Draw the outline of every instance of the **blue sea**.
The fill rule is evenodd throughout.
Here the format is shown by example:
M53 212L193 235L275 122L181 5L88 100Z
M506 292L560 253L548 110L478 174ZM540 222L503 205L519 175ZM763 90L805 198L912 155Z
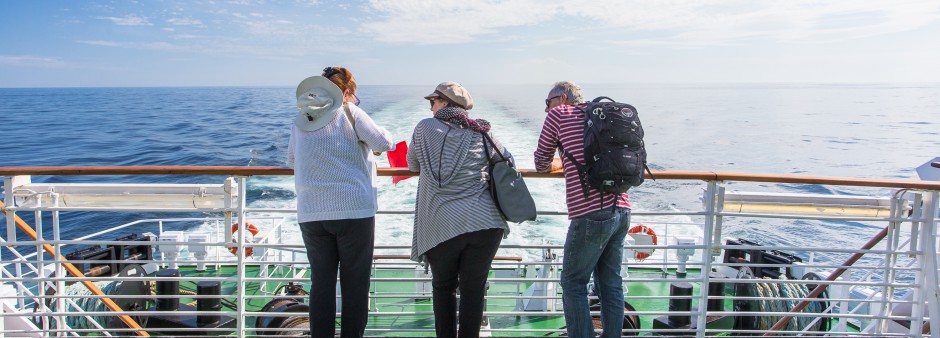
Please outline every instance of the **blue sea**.
M915 167L940 154L940 84L698 84L606 85L583 85L587 99L602 95L636 105L644 125L651 169L786 174L916 180ZM189 165L285 166L290 124L296 111L292 87L183 87L177 88L74 88L0 89L0 117L4 149L0 166ZM533 168L532 155L544 116L544 100L551 84L534 86L467 86L476 101L471 117L489 119L496 135L514 155L521 168ZM408 140L417 121L432 116L424 97L434 86L361 86L360 90L361 106L380 125L388 129L396 140ZM695 181L650 181L630 191L634 212L654 212L700 210L703 183ZM247 198L251 207L291 208L296 204L292 177L257 177L250 180ZM725 236L750 238L766 243L786 243L793 235L804 232L806 225L753 221L727 222ZM64 239L142 218L171 217L167 215L74 212L62 217ZM513 226L511 236L504 244L563 243L567 220L561 215ZM852 222L833 222L813 230L821 244L833 241L857 248L879 229L871 225ZM133 182L222 183L222 176L36 177L33 182ZM387 210L413 210L416 178L393 185L388 178L379 179L379 208ZM378 218L377 244L410 245L412 221L408 215L383 215ZM804 185L732 184L729 188L834 194L887 194L882 190ZM565 210L562 181L531 178L528 183L541 210ZM696 224L695 218L677 216L665 222ZM644 216L635 216L634 223L645 222ZM694 225L685 232L696 236ZM32 214L20 213L31 223Z

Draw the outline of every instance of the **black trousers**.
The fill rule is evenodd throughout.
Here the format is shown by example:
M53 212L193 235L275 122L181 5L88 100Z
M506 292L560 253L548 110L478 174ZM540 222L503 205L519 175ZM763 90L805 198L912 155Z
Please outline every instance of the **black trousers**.
M368 218L306 222L299 223L311 268L311 288L309 298L310 308L309 313L311 337L335 337L336 290L337 268L339 268L342 301L341 318L341 337L362 338L368 320L370 277L374 246L375 217Z
M433 302L436 334L440 338L458 337L465 338L478 338L484 309L485 286L490 267L503 236L503 229L487 229L457 236L438 245L425 253L432 272ZM460 292L459 315L459 333L458 330L458 321L456 292L458 288Z

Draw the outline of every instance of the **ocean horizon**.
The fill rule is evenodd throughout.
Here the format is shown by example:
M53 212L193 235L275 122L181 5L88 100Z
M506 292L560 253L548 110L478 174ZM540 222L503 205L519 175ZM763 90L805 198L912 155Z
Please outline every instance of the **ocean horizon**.
M918 180L913 168L940 154L940 83L903 84L582 84L586 101L602 95L636 106L645 129L649 164L652 170L685 170ZM0 166L187 165L285 166L289 129L296 111L293 87L204 87L0 88L0 114L8 147ZM467 85L476 103L470 117L490 120L494 134L513 153L520 168L533 168L532 155L544 115L544 99L551 85ZM362 108L397 141L409 141L415 123L432 115L423 96L433 90L433 85L361 85L359 92ZM701 209L702 182L650 181L630 191L635 213ZM293 177L253 177L247 190L249 207L294 208ZM565 216L549 216L515 226L506 244L563 243L567 222ZM784 243L803 225L768 222L729 223L724 229L729 236L746 237L769 243ZM39 176L33 182L119 182L222 183L219 177L158 175L154 176ZM87 232L87 224L105 227L129 222L129 217L161 217L155 214L98 214L75 212L63 217L63 237L71 238ZM413 210L416 177L394 185L388 177L378 182L380 210ZM380 215L377 221L377 244L410 245L412 224L411 215ZM798 193L853 195L887 192L878 190L808 185L766 185L738 183L730 188L752 191L781 190ZM540 210L565 211L563 187L560 179L527 179ZM858 222L831 222L819 236L820 240L862 243L877 229ZM688 235L695 236L696 219L678 217L667 222L690 225ZM644 222L643 217L634 217L633 224ZM379 166L388 166L382 155Z

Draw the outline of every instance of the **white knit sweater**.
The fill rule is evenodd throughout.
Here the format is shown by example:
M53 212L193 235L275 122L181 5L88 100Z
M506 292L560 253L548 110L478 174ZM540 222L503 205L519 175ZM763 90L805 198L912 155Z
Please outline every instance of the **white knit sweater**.
M348 104L355 122L355 132L341 106L337 111L331 122L322 128L311 132L302 131L292 124L288 152L288 166L294 169L295 187L297 198L297 214L298 222L374 217L377 209L375 182L376 176L375 161L372 152L382 152L391 150L394 145L388 131L376 125L372 119L361 109L352 104Z

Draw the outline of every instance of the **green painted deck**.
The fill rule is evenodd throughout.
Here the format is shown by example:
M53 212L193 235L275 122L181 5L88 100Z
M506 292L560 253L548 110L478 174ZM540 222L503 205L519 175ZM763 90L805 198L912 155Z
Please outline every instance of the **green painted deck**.
M376 270L372 277L387 280L375 281L371 290L373 298L372 311L367 329L367 335L388 336L433 336L434 324L430 294L418 295L416 291L417 281L396 281L395 279L415 279L415 268L388 268ZM504 329L512 332L492 332L492 336L557 336L561 334L551 331L562 329L565 324L563 316L559 314L538 315L539 311L530 311L525 315L488 315L490 329ZM660 269L645 269L630 268L630 277L625 284L628 292L625 299L640 312L659 311L669 311L668 299L653 299L644 297L669 295L670 282L629 282L634 278L661 278L665 276ZM516 311L519 299L507 299L499 297L519 297L532 282L491 282L487 295L487 312L501 312ZM246 311L257 312L274 297L274 293L282 283L278 282L268 282L263 293L259 283L250 283L246 291ZM217 271L210 267L207 271L198 272L189 267L179 267L183 276L204 277L230 277L236 274L234 266L225 266ZM224 305L226 310L235 311L237 287L235 282L224 282L221 293L233 296ZM639 315L642 330L650 329L655 318L661 316L657 314ZM182 292L196 292L195 282L180 282ZM246 277L253 278L259 276L259 267L251 264L246 271ZM730 329L730 321L724 321L708 327ZM245 324L246 329L254 329L255 318L250 316ZM270 277L274 278L289 278L282 267L281 272ZM305 274L301 283L305 290L309 290L309 283ZM195 298L183 298L180 303L193 303ZM697 272L689 270L688 278L697 278ZM693 283L693 296L698 292L697 283ZM725 309L732 309L731 301L726 301ZM557 311L561 313L561 301L557 300ZM405 329L409 332L385 332ZM512 269L506 268L505 273L512 274ZM693 300L693 306L698 306L698 300ZM559 286L556 297L561 297ZM490 274L491 279L496 275L495 271ZM500 276L504 278L514 278L509 276Z

